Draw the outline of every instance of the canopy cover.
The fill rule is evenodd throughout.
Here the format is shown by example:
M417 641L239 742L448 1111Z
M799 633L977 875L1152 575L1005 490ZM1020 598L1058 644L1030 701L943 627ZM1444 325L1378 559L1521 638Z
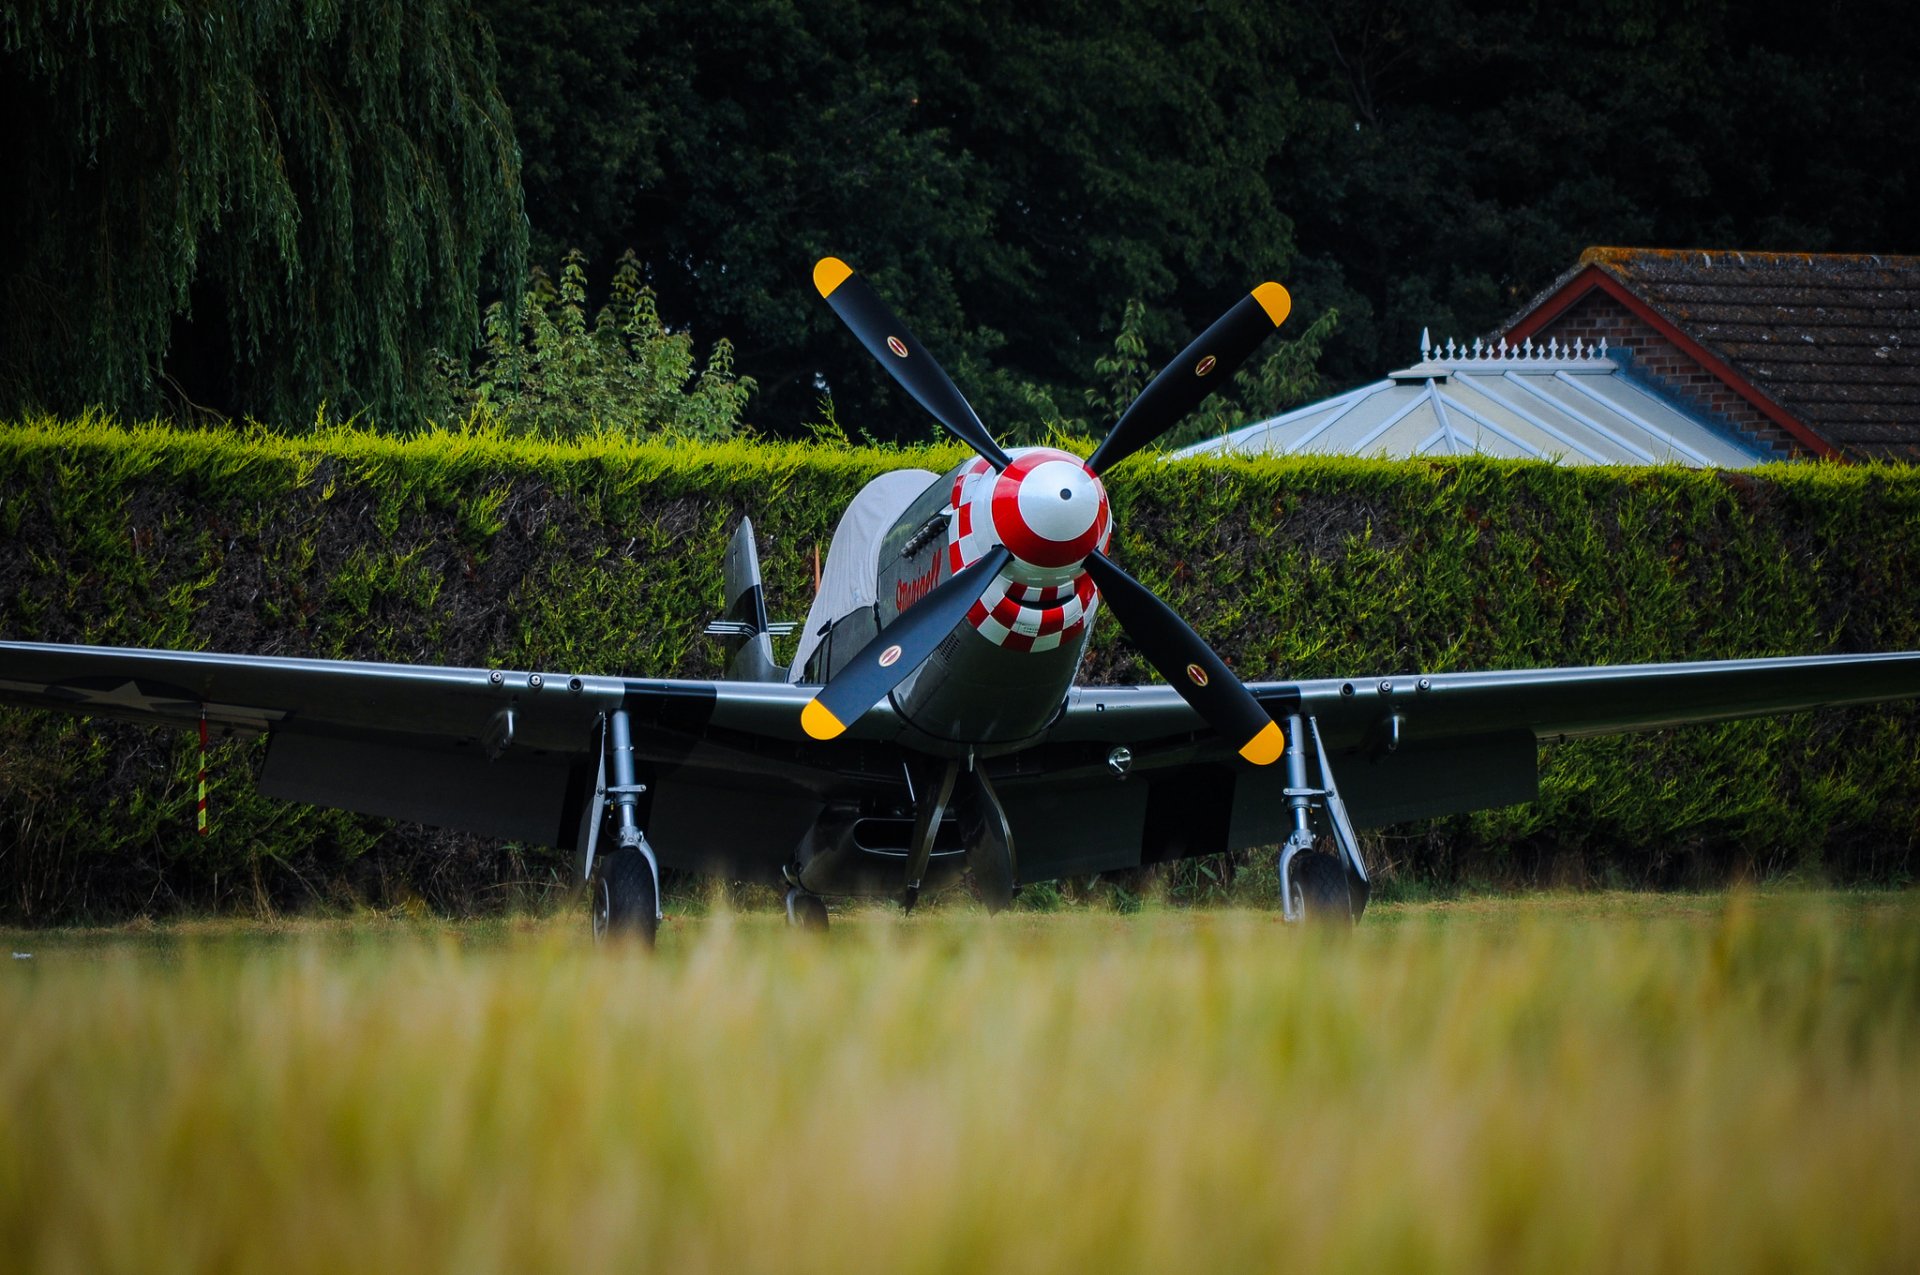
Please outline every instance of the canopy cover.
M789 681L797 683L826 629L843 617L877 603L877 582L882 539L906 510L939 476L928 470L908 469L885 473L872 480L852 500L836 527L816 594L810 607L789 674Z

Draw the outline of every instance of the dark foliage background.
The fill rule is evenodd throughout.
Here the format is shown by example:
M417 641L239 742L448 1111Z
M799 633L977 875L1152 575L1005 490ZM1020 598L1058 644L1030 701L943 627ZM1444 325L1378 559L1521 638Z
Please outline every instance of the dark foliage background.
M1295 290L1298 329L1336 309L1340 320L1317 350L1321 381L1289 377L1286 398L1357 382L1412 360L1417 333L1472 336L1501 320L1594 244L1901 252L1920 250L1912 121L1920 116L1920 28L1894 0L1590 0L1216 0L1177 6L1142 0L941 0L905 7L838 0L649 1L424 0L416 5L23 0L0 9L0 110L33 126L0 130L0 168L14 180L0 207L0 416L83 408L309 421L320 398L399 430L453 406L433 376L436 350L464 359L487 301L521 296L522 244L552 273L573 247L601 293L630 248L669 328L732 342L738 373L759 386L747 419L773 434L802 431L831 389L841 425L882 438L927 438L928 426L842 333L808 281L816 256L839 253L871 275L1006 435L1084 413L1128 312L1154 366L1253 282L1273 276Z
M1825 251L1920 251L1911 120L1920 117L1920 24L1888 0L1540 3L1536 0L1215 0L1193 5L986 0L889 7L834 0L754 0L722 8L676 0L646 6L481 0L503 48L502 80L527 156L527 197L537 258L578 245L599 270L627 245L639 247L668 317L731 337L762 395L751 415L765 427L788 429L812 410L818 377L831 386L843 420L884 437L925 437L922 419L851 346L808 285L812 260L834 251L871 274L995 424L1078 411L1130 298L1146 301L1141 329L1155 366L1254 281L1278 277L1296 293L1296 325L1339 310L1320 370L1338 388L1414 361L1417 333L1474 336L1509 315L1593 244Z
M438 349L464 350L477 340L484 295L518 296L526 242L519 157L487 27L459 0L338 0L324 5L293 0L10 0L0 11L0 164L8 180L0 206L0 416L96 405L142 417L158 412L209 423L240 415L310 422L322 400L339 416L369 411L393 429L412 425L438 398Z
M401 441L348 430L305 441L52 421L0 430L1 632L15 638L616 674L715 676L715 646L699 633L716 612L725 539L742 513L754 518L774 614L801 615L811 594L812 547L825 544L844 501L878 471L910 463L943 470L961 454L728 442L671 446L614 439L561 443L453 433ZM1502 462L1400 463L1323 459L1165 465L1137 459L1116 474L1117 555L1250 679L1920 648L1920 470L1781 466L1753 473L1573 468ZM1543 750L1542 799L1526 806L1401 827L1367 838L1377 865L1404 886L1571 881L1642 885L1717 884L1739 874L1909 882L1920 850L1920 707L1899 704L1563 744ZM494 908L565 878L559 855L259 798L251 780L265 750L257 741L214 750L213 836L194 836L192 735L0 709L0 919L38 922L220 908L424 901L453 911ZM1097 625L1088 680L1130 682L1150 674L1109 621ZM1194 866L1190 887L1230 875Z

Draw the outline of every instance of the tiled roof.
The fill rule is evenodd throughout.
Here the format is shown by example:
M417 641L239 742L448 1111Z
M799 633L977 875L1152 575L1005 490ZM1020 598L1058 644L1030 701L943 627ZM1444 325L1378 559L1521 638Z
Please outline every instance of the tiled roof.
M1848 457L1920 460L1920 257L1595 247L1547 296L1590 266L1602 271Z
M1478 455L1551 460L1564 464L1678 464L1701 467L1746 467L1774 458L1750 439L1705 422L1633 380L1603 349L1552 347L1432 347L1423 340L1421 361L1378 382L1182 449L1176 457L1213 453L1340 454L1393 457Z

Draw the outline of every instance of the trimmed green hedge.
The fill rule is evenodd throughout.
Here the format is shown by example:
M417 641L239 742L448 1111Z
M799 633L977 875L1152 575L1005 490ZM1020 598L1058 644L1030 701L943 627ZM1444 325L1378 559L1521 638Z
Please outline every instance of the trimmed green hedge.
M874 473L909 464L942 471L963 453L752 444L533 443L477 432L428 432L405 441L336 427L303 437L198 433L90 420L0 425L0 633L8 638L695 677L715 674L714 647L699 631L718 607L724 538L744 513L758 528L772 612L798 619L810 598L813 548L826 545L843 504ZM1112 475L1117 557L1174 605L1248 679L1920 648L1920 471L1888 467L1778 466L1750 472L1571 468L1480 460L1397 463L1333 459L1161 463L1137 457ZM258 741L214 750L211 838L192 835L194 741L179 734L10 711L0 717L0 916L33 921L173 910L418 897L438 907L483 908L565 872L556 856L255 797ZM1908 879L1920 838L1920 715L1905 707L1822 713L1546 749L1542 799L1533 805L1391 830L1371 846L1393 875L1423 881L1579 879L1664 884L1800 871L1846 879ZM1136 680L1150 675L1110 622L1098 627L1087 680Z

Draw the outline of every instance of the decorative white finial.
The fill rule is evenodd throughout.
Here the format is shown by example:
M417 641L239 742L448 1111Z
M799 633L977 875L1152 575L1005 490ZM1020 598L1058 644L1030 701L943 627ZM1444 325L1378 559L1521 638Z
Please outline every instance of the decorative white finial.
M1533 343L1529 335L1524 344L1523 357L1529 359L1533 357Z
M1599 344L1598 351L1598 356L1604 358L1607 352L1607 339L1603 336Z
M1450 337L1447 343L1446 348L1447 358L1451 361L1457 358L1454 339Z
M1431 353L1431 343L1428 328L1423 327L1420 339L1420 349L1422 361L1429 361Z
M1503 336L1499 344L1498 351L1498 357L1503 360L1510 357L1508 342Z
M1473 348L1471 357L1477 361L1482 358L1483 338L1476 337Z

